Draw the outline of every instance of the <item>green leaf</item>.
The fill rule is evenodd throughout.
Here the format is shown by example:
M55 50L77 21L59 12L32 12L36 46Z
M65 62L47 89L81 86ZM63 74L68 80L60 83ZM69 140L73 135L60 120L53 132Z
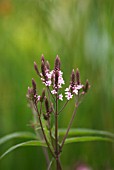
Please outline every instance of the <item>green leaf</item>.
M43 141L31 140L33 141L29 141L17 144L11 147L4 153L0 156L0 160L1 159L8 154L14 150L20 147L25 146L38 146L47 147L46 143L41 142Z
M103 141L114 142L114 140L111 139L111 138L96 136L87 136L83 137L76 137L68 138L65 140L65 144L71 143L82 142L96 141Z
M54 160L54 158L52 158L49 165L47 170L51 170L50 169Z
M114 134L110 132L98 130L91 129L79 128L71 128L68 134L68 136L88 136L89 134L89 136L93 135L91 136L95 135L100 136L104 136L112 138L114 138ZM60 136L64 136L66 133L67 129L59 129L59 134Z
M36 135L34 133L28 132L16 132L5 136L0 139L0 145L12 139L17 138L21 138L32 139L36 139Z

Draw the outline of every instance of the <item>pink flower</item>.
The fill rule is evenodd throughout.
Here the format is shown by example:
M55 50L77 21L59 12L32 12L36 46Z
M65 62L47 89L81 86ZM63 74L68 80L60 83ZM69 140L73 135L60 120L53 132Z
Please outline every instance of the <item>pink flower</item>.
M46 80L43 78L41 78L41 79L44 85L45 83L45 86L51 86L52 83L51 80L53 74L53 79L55 79L55 71L53 70L49 72L49 70L46 70L46 74L47 80ZM62 76L63 74L63 72L59 71L58 82L58 88L62 88L62 85L65 84L65 83ZM54 87L55 89L55 86Z
M57 91L56 90L52 90L51 93L53 94L57 94Z
M63 95L61 94L59 94L59 98L62 102L63 100Z
M77 85L76 88L78 90L82 89L83 85Z
M74 96L70 93L72 92L65 92L66 96L64 96L68 99L66 100L69 100Z
M66 88L65 91L70 91L70 88Z
M49 80L43 83L47 86L50 86L51 84L51 80Z
M53 73L53 69L52 71L46 73L47 78L50 79L51 79Z
M78 95L78 91L76 87L73 91L73 94L74 92L77 96Z
M37 102L40 101L41 96L39 96L41 95L37 96Z

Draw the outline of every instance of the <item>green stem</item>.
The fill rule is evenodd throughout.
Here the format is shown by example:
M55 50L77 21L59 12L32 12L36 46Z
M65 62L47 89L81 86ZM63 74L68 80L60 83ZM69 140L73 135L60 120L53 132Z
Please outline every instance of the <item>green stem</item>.
M55 147L56 157L58 154L58 103L57 94L56 96L56 105L55 118Z
M52 150L46 136L44 131L41 119L40 114L38 110L37 105L35 105L35 109L38 115L39 121L42 131L45 141L46 142L49 149L53 157L55 157L55 155Z
M62 151L63 146L68 135L68 133L70 129L72 124L77 111L78 106L78 102L76 105L73 113L70 121L65 135L62 141L62 143L60 149Z
M68 102L68 99L66 102L58 113L59 115L60 111L61 113L63 109L64 109Z

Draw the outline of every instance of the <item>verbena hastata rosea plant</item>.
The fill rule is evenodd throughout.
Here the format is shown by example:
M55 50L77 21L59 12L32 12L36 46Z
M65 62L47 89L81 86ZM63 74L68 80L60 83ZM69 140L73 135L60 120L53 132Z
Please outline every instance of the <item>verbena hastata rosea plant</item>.
M60 59L57 55L54 66L53 70L50 70L50 66L48 61L44 61L46 60L42 54L41 61L41 72L40 72L36 63L35 61L34 63L34 67L37 74L40 78L45 87L42 91L42 93L40 96L37 92L37 88L36 83L34 79L32 79L32 88L28 87L28 90L27 97L31 107L37 114L39 125L41 129L43 138L45 141L53 157L56 161L56 168L58 170L63 168L61 168L60 159L60 155L61 153L66 139L76 113L78 107L80 103L82 98L87 92L90 86L87 79L85 85L81 84L79 71L77 68L76 72L73 68L71 75L69 86L66 88L64 93L62 95L61 91L65 82L63 78L63 73L61 70L61 64ZM59 139L58 126L58 117L61 113L68 103L73 97L75 98L74 103L74 110L72 114L71 115L71 119L65 134L61 142ZM58 108L58 102L63 100L64 94L65 96L64 103L62 108ZM54 120L53 125L52 124L52 116L54 116ZM55 131L52 134L52 127ZM46 129L47 133L45 131Z
M60 160L60 156L62 152L64 145L75 142L96 141L103 141L103 140L107 141L114 142L114 134L108 132L96 130L91 129L71 128L71 126L75 117L77 110L81 102L85 95L88 91L90 87L87 79L85 83L86 84L82 84L80 80L80 74L78 69L72 71L71 76L69 76L69 85L66 89L65 82L63 78L63 73L61 70L61 64L60 59L57 55L55 62L53 70L50 69L49 62L45 60L44 56L42 54L41 61L41 70L40 72L37 65L34 61L34 68L37 74L44 86L41 92L37 91L38 88L34 79L32 79L32 87L28 87L27 97L29 105L31 108L33 113L34 121L31 126L35 129L35 133L27 132L16 132L5 136L0 139L0 145L8 141L8 140L16 138L31 139L21 143L15 145L10 148L4 153L1 155L0 160L9 153L15 149L22 146L42 146L43 150L47 163L48 170L51 169L52 162L55 161L56 163L56 170L61 170L62 168ZM74 110L71 114L71 118L68 125L67 129L59 129L58 120L59 115L61 115L64 110L73 98L74 98ZM60 108L59 102L64 105ZM51 155L51 161L49 160Z

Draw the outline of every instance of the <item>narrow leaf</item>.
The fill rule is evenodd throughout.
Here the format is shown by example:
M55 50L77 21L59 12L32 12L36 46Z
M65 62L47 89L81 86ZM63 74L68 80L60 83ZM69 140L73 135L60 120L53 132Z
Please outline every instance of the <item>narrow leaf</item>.
M79 128L74 128L70 129L70 130L68 134L68 136L88 136L89 135L90 136L91 135L104 136L112 138L114 138L114 134L110 132L98 130L91 129ZM59 134L60 136L64 136L67 130L68 129L59 129Z
M111 138L96 136L87 136L83 137L76 137L68 138L65 140L65 144L71 143L82 142L96 141L103 141L114 142L114 140L111 139Z
M51 159L53 160L51 160L47 170L51 170L50 169L54 160L54 158Z
M0 156L0 160L1 159L9 153L18 148L24 146L38 146L47 147L46 143L42 142L43 141L31 140L33 141L29 141L17 144L11 147L4 153Z
M34 133L28 132L16 132L5 136L0 139L0 145L12 139L17 138L21 138L32 139L36 139L36 135Z

